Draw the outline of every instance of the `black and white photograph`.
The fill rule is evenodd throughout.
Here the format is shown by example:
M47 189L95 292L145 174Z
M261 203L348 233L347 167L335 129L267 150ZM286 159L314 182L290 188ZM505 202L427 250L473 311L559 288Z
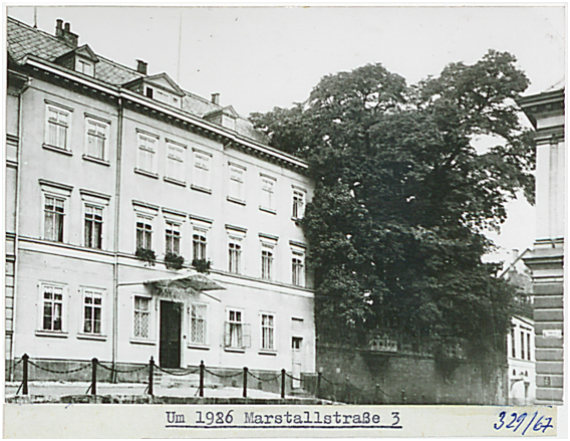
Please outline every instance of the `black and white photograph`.
M341 436L351 436L494 435L554 436L562 432L564 397L564 243L567 209L565 135L567 4L441 4L369 5L229 4L111 5L4 5L5 68L4 171L5 289L4 436L8 438L213 437L246 437ZM115 412L115 422L73 420L73 425L28 424L32 414L48 422L47 409L73 413ZM473 409L469 430L427 424L459 408ZM137 420L119 417L134 411L136 404ZM82 425L101 432L81 432Z

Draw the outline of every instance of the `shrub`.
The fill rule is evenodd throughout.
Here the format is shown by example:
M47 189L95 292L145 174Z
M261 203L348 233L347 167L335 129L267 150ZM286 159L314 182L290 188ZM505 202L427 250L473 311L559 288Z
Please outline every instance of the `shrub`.
M202 259L193 259L192 261L192 265L195 269L197 272L202 273L209 274L211 266L211 262L210 260Z

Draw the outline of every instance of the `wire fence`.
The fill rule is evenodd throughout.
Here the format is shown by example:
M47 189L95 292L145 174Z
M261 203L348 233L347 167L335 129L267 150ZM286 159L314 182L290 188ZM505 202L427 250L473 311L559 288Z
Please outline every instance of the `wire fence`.
M26 353L14 364L14 369L22 363L22 381L15 394L29 395L29 370L31 366L38 370L58 376L57 381L65 380L72 381L74 375L90 369L91 381L85 395L97 396L98 372L106 372L110 373L110 382L118 383L118 375L125 375L147 384L143 394L153 396L157 380L162 384L165 377L179 378L193 376L188 379L189 383L180 387L196 387L196 395L204 398L206 386L206 376L221 382L226 386L230 384L235 387L241 378L242 398L248 398L248 390L255 389L278 393L282 399L300 392L306 396L333 401L358 404L386 403L395 398L390 396L377 385L374 391L366 390L350 382L348 378L344 381L338 382L325 377L322 373L297 375L288 372L283 368L280 373L253 373L246 367L237 371L233 368L207 368L202 360L198 368L169 368L158 366L152 356L147 364L140 365L127 369L123 368L119 369L114 363L101 362L95 357L89 362L82 362L80 366L67 369L56 369L42 365L39 361L32 361ZM253 380L254 388L247 380ZM215 369L222 369L218 373ZM86 374L82 374L84 379Z

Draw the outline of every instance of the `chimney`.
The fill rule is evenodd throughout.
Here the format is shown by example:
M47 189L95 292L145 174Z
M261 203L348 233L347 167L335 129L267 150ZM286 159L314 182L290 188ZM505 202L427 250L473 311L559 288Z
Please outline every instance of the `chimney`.
M138 72L144 74L142 75L147 75L147 73L148 63L144 61L140 60L137 60L137 70Z
M219 98L220 98L220 94L218 93L212 93L211 96L211 102L214 104L219 105L220 101Z
M55 36L58 37L62 37L63 35L63 27L62 29L63 24L63 20L61 19L57 19L56 22L56 29Z
M62 29L63 20L57 18L56 23L56 37L65 42L69 45L75 48L78 46L78 35L71 32L70 27L70 23L65 23Z

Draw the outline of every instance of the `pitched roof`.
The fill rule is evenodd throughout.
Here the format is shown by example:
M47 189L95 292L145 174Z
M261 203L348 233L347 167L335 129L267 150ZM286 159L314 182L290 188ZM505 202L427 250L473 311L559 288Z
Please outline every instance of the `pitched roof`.
M75 50L85 50L86 45L76 48L62 40L46 32L30 26L11 17L7 17L7 41L8 57L21 65L23 59L29 54L54 63L58 58ZM143 77L150 79L159 77L163 78L165 74L147 76L132 68L126 67L93 52L93 56L97 57L99 61L95 70L95 78L115 86L123 86ZM182 89L168 77L175 87L183 93L182 102L182 110L188 113L201 118L205 115L224 108L190 92ZM236 123L236 129L241 135L259 142L268 143L264 134L255 130L249 120L238 116Z

